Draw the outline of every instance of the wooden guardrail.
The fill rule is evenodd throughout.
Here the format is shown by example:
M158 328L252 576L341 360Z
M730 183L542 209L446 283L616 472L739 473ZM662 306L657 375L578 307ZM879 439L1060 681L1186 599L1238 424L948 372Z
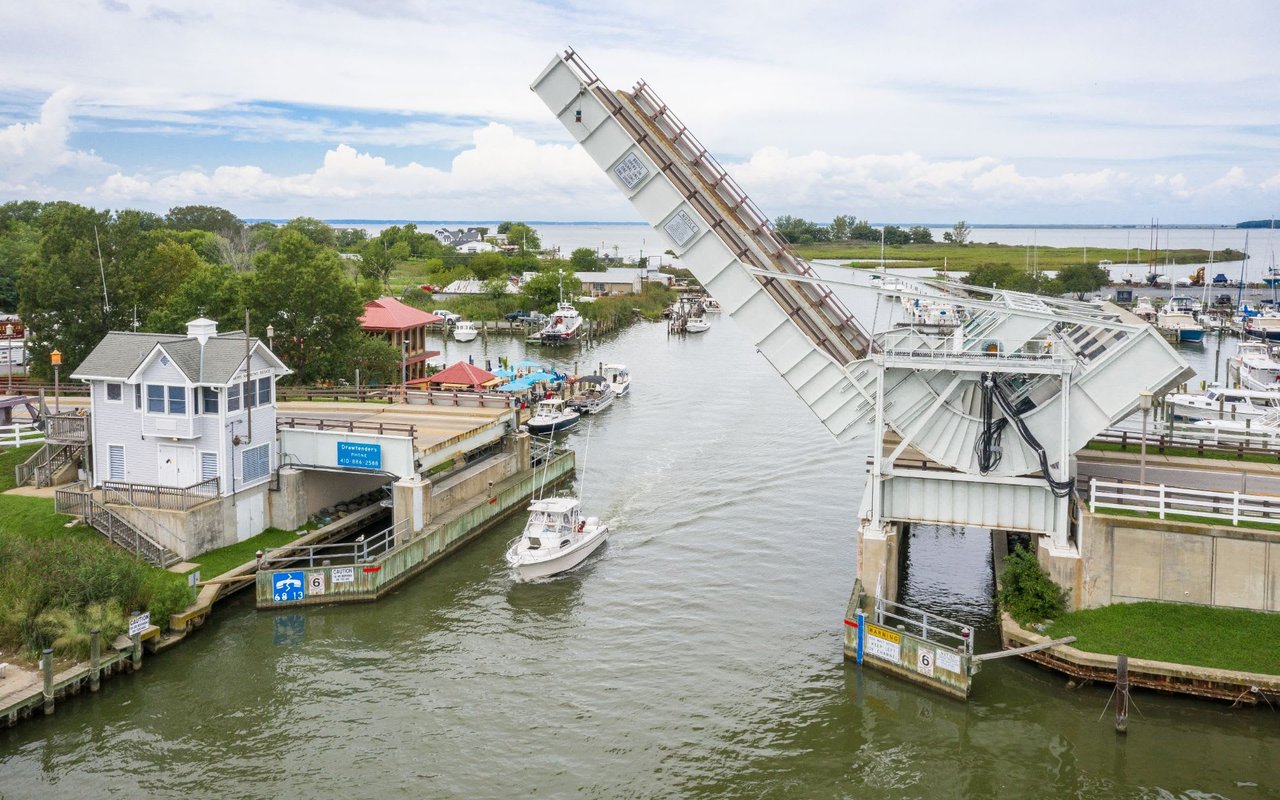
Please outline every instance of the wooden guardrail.
M184 511L219 496L220 480L217 476L186 487L172 487L116 481L103 481L102 485L104 502L130 505L145 508Z
M1219 434L1215 437L1213 429L1206 429L1203 436L1193 435L1184 429L1171 432L1148 433L1146 437L1146 448L1148 453L1164 454L1169 450L1190 450L1201 456L1207 453L1230 454L1240 459L1250 456L1260 456L1280 462L1280 441L1273 445L1266 444L1263 436L1233 438ZM1108 429L1094 437L1093 442L1115 444L1123 451L1142 449L1142 432L1115 429Z

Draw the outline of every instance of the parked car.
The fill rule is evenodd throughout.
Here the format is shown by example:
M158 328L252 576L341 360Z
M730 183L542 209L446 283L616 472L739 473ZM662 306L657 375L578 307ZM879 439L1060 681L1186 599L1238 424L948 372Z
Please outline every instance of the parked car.
M508 321L533 323L538 324L544 324L547 320L546 315L536 311L528 311L523 310L506 313L505 317Z
M462 319L461 315L447 310L439 309L441 310L434 310L430 313L444 318L445 324L450 326L455 324Z
M439 287L432 284L421 284L419 288L425 292L432 293L440 291Z

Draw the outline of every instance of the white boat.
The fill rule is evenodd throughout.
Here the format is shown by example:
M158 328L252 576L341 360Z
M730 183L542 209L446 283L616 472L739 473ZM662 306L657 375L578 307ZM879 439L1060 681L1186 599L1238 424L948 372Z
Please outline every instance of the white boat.
M1243 316L1242 322L1244 334L1249 337L1271 341L1280 341L1280 313L1272 311L1265 311L1258 314L1247 314Z
M598 413L608 407L613 401L616 395L614 389L603 375L588 375L578 380L579 392L569 401L568 405L581 413L590 414Z
M1264 391L1245 389L1227 389L1220 387L1210 387L1204 394L1172 393L1165 397L1175 419L1192 421L1205 420L1257 420L1280 408L1280 391Z
M547 344L554 344L567 342L574 339L582 323L582 318L574 306L570 303L560 302L546 325L539 331L538 336L541 342Z
M1270 346L1262 341L1240 341L1237 354L1231 357L1228 362L1228 375L1234 375L1237 383L1245 389L1266 391L1280 389L1280 362Z
M580 413L567 407L563 400L553 398L539 401L535 413L526 424L531 433L545 434L552 433L570 428L578 423L580 419Z
M581 518L578 498L572 497L555 497L533 501L529 508L529 518L521 535L512 542L506 553L506 561L523 580L554 576L576 567L608 540L608 526L595 517Z
M609 380L610 384L613 388L615 396L620 397L624 396L628 394L631 386L631 380L628 369L625 365L619 364L605 364L602 369L603 375Z
M702 302L705 313L720 313L722 309L721 306L717 300L708 296Z
M1131 312L1146 322L1153 322L1157 316L1157 312L1149 297L1139 297L1135 303Z
M901 297L901 303L905 312L905 319L895 324L897 328L908 327L921 333L943 335L948 334L965 322L965 314L962 308L941 300L924 297Z
M691 317L686 321L685 330L688 333L700 333L709 330L711 326L710 322L704 317Z
M478 336L478 331L474 323L475 322L463 320L456 323L453 332L453 338L459 342L466 342L474 340Z
M1196 319L1188 304L1184 302L1187 298L1173 298L1156 314L1156 326L1160 329L1176 336L1179 342L1198 342L1202 341L1204 329Z

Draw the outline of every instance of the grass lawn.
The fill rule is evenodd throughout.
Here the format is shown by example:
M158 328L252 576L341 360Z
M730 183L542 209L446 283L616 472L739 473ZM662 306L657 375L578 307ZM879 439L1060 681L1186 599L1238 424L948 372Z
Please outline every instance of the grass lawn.
M260 534L244 541L208 552L190 560L200 565L201 580L205 580L218 576L247 562L254 560L257 550L278 547L293 542L299 534L274 528L269 528Z
M1147 455L1162 455L1176 457L1207 458L1240 462L1241 461L1259 463L1280 463L1280 456L1255 453L1246 453L1242 455L1232 452L1206 449L1203 453L1193 448L1171 447L1158 448L1153 446L1148 442ZM1101 442L1093 441L1086 445L1085 449L1098 451L1140 453L1139 444L1130 444L1126 446L1113 442Z
M1051 624L1045 634L1053 639L1075 634L1077 641L1071 646L1091 652L1185 664L1275 675L1280 673L1280 614L1176 604L1146 602L1133 604L1118 604L1102 608L1068 613Z
M15 477L15 467L30 458L42 445L35 444L12 448L5 448L0 451L0 492L14 488L16 484Z
M1238 525L1232 526L1229 519L1223 520L1176 513L1166 513L1164 519L1171 521L1205 525L1217 525L1223 527L1235 527L1275 531L1280 531L1280 524L1262 522L1242 517ZM1101 508L1095 513L1102 514L1131 517L1155 520L1159 518L1158 512L1143 511L1128 509Z
M969 271L982 264L1003 264L1022 265L1027 264L1028 252L1026 246L972 243L963 246L945 243L886 246L884 253L885 260L916 262L898 266L927 266L943 270ZM1116 263L1125 263L1127 250L1117 248L1089 248L1087 253L1080 247L1055 248L1040 246L1031 255L1040 270L1056 270L1063 266L1090 263L1096 264L1099 260L1108 259ZM848 242L839 243L800 244L794 246L798 254L804 259L848 259L860 267L877 267L881 254L879 242ZM1167 257L1178 263L1196 263L1208 260L1209 252L1205 250L1187 249L1160 253L1162 261Z

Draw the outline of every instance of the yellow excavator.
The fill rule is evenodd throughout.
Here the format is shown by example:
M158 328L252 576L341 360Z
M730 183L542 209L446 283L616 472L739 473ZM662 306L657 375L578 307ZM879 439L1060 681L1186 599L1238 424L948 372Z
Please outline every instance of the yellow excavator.
M1205 273L1205 266L1201 266L1189 277L1189 285L1195 287L1199 287L1204 285Z

